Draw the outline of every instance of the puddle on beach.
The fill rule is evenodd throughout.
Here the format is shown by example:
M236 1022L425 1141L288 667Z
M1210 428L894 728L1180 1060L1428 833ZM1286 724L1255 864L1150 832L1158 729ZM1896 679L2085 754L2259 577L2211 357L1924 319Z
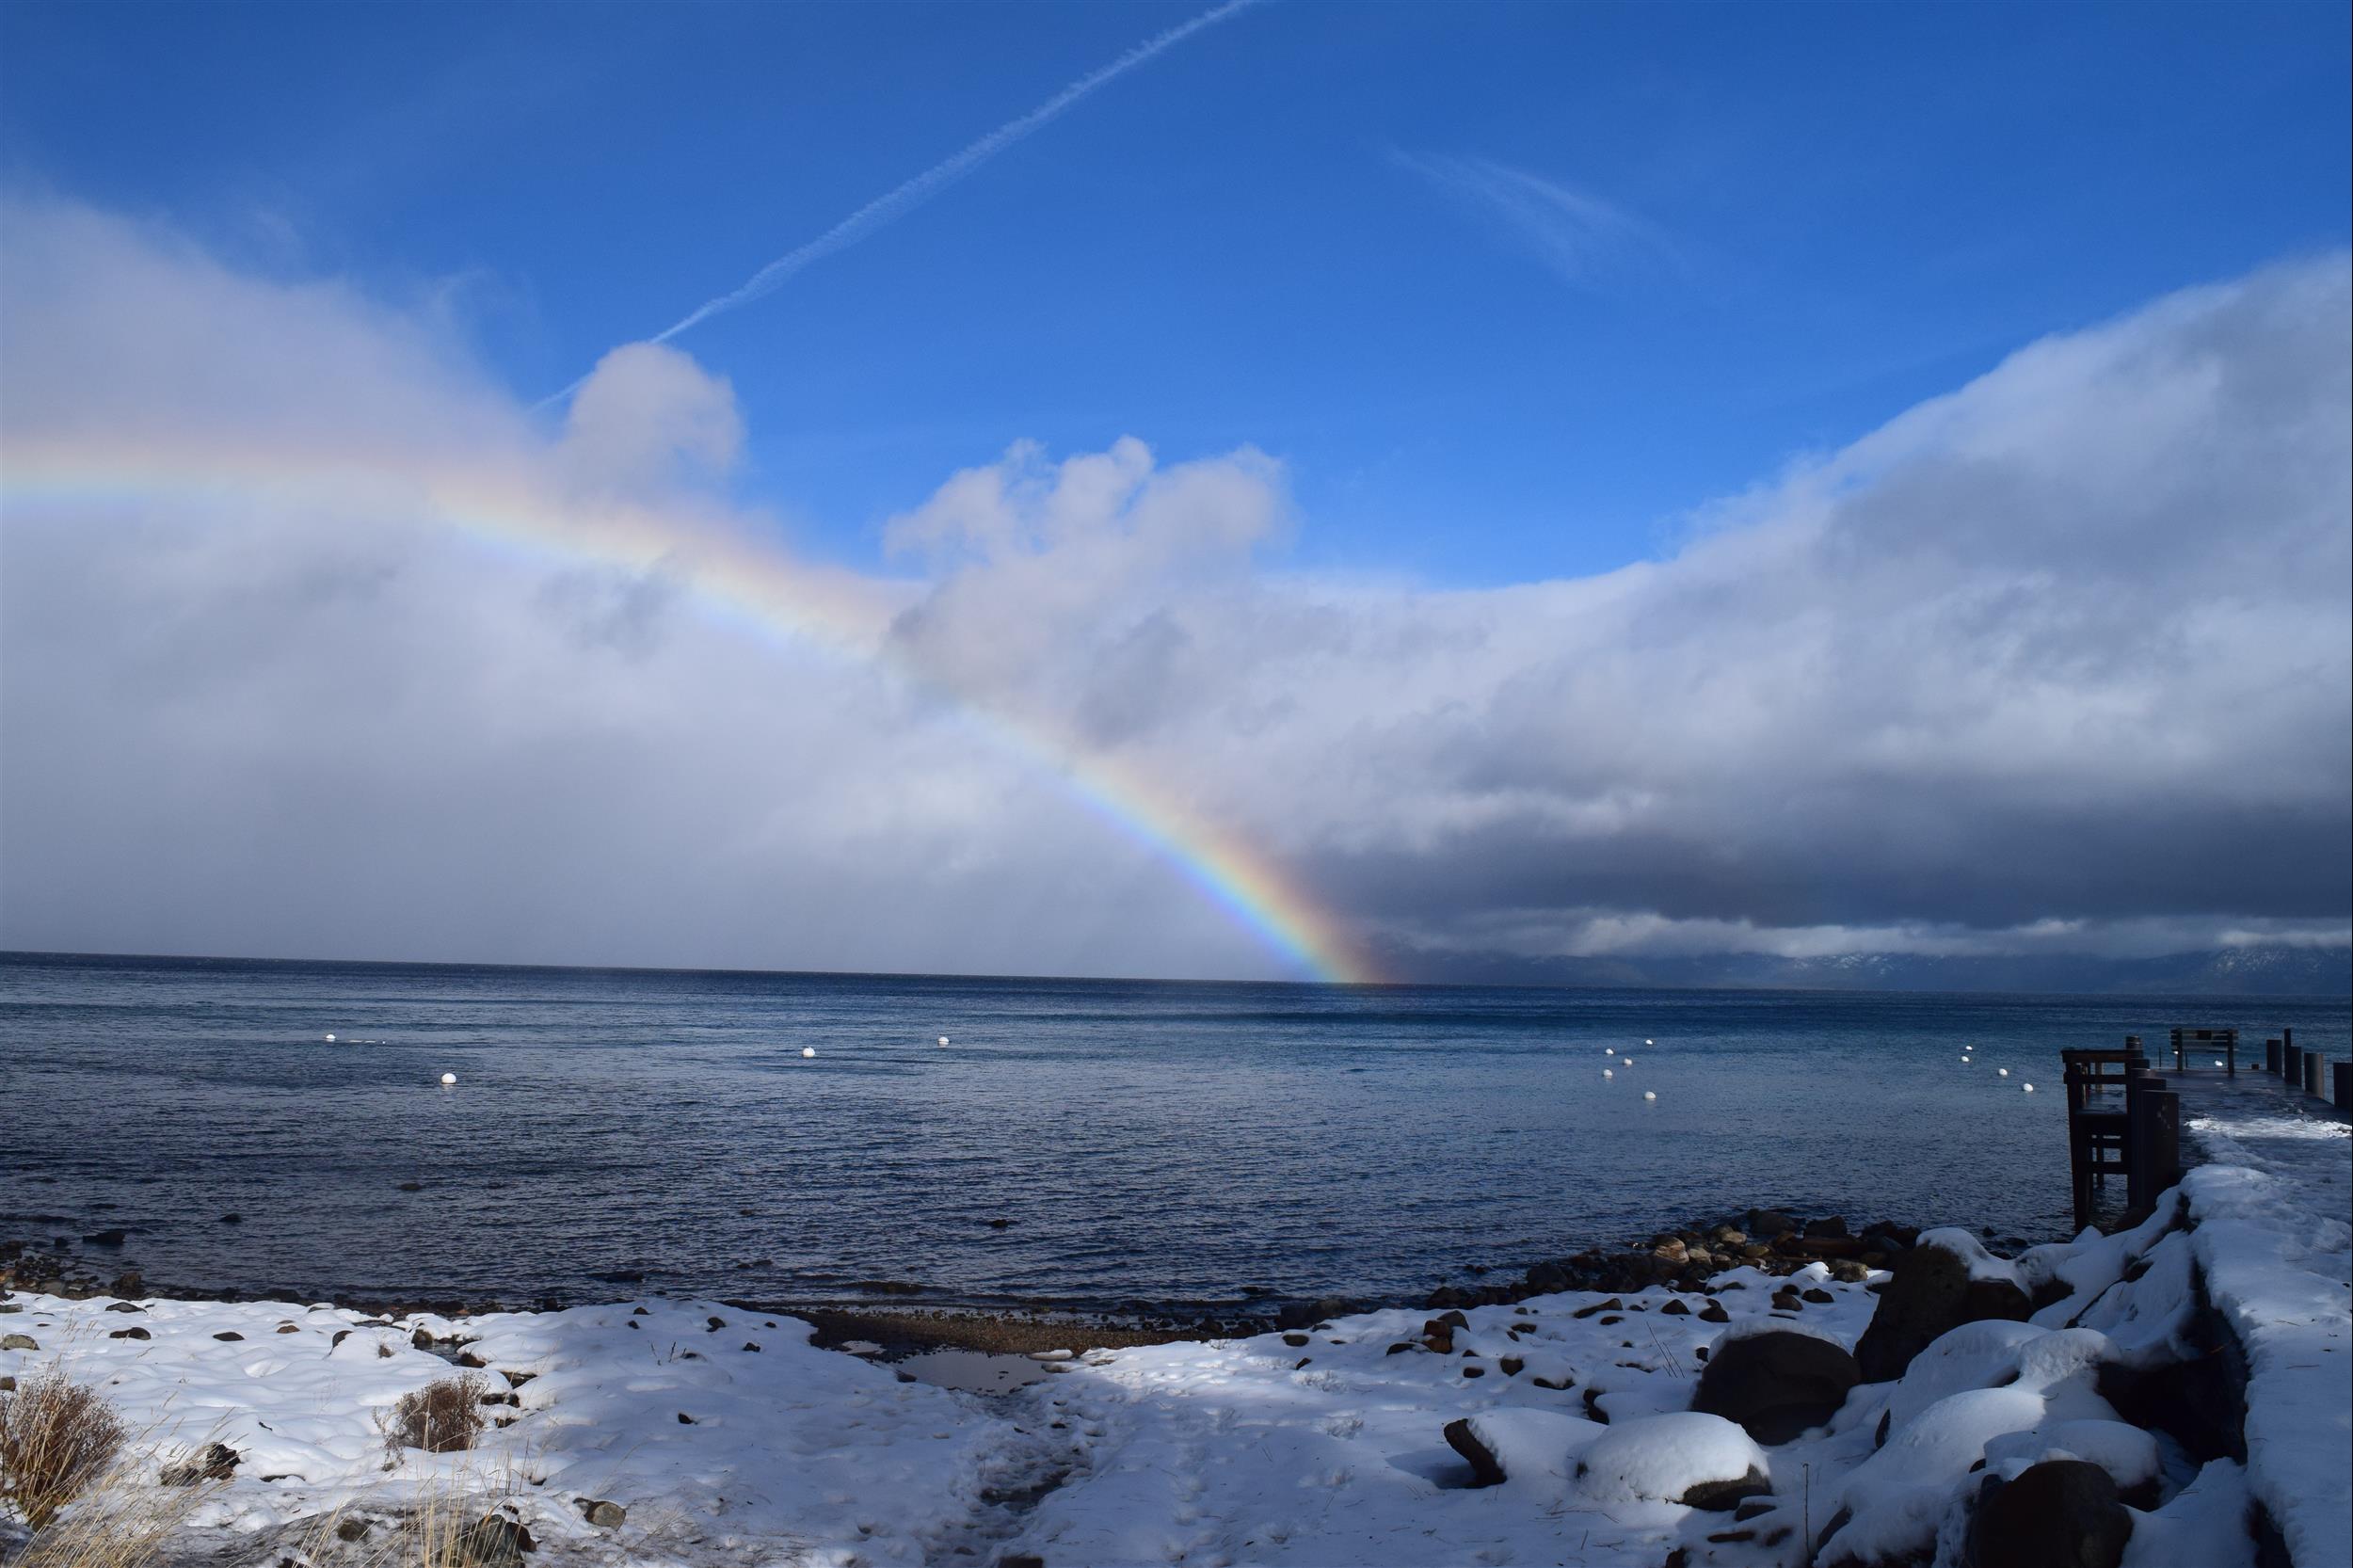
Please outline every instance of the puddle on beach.
M1058 1368L1055 1363L1042 1362L1025 1354L986 1352L957 1349L944 1349L912 1356L893 1364L893 1369L924 1383L959 1391L983 1394L1004 1393L1043 1380Z

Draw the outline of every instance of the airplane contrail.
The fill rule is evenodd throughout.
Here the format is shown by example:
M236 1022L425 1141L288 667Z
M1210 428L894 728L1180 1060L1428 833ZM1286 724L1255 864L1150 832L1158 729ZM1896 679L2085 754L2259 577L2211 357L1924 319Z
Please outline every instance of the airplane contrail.
M741 286L710 299L648 341L664 343L707 320L761 297L816 261L849 247L919 205L993 157L1034 133L1083 99L1192 36L1227 19L1260 0L1225 1L1134 46L1110 63L1070 84L1037 107L985 135L942 161L870 201L819 235L764 265ZM569 397L588 377L584 376L540 403L541 408Z

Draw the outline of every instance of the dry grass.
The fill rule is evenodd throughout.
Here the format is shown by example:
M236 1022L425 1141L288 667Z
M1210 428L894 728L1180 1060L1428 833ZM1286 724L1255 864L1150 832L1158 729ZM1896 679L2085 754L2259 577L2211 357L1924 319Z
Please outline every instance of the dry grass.
M438 1454L472 1449L485 1424L481 1402L488 1384L480 1377L468 1373L434 1382L401 1398L379 1420L391 1457L396 1462L407 1448Z
M409 1482L392 1482L344 1501L332 1511L304 1523L284 1560L304 1568L521 1568L528 1530L508 1534L519 1483L510 1461L496 1471L426 1469Z
M10 1568L152 1568L165 1560L165 1549L199 1505L216 1489L210 1485L162 1487L135 1479L126 1468L111 1473L91 1487L71 1512L39 1530Z
M61 1508L107 1473L122 1448L127 1432L119 1415L95 1388L74 1382L54 1366L26 1376L14 1390L0 1391L0 1501L36 1532L42 1530Z

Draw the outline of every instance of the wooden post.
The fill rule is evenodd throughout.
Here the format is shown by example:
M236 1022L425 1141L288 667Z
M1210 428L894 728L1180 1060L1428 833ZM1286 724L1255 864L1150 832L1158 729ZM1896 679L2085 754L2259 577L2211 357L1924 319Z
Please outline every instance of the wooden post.
M2315 1097L2325 1097L2324 1078L2325 1061L2316 1050L2304 1053L2303 1087L2306 1093Z
M2275 1076L2279 1075L2282 1072L2281 1040L2276 1037L2265 1040L2265 1071Z
M2165 1078L2144 1073L2128 1080L2128 1209L2132 1215L2144 1216L2152 1210L2156 1197L2179 1180L2178 1137L2179 1097L2168 1089Z
M2092 1143L2081 1114L2089 1108L2090 1069L2072 1060L2066 1062L2063 1072L2069 1117L2069 1148L2074 1227L2077 1235L2094 1224L2092 1162L2095 1157Z
M2337 1109L2353 1113L2353 1061L2334 1063L2332 1069L2333 1077L2332 1100Z

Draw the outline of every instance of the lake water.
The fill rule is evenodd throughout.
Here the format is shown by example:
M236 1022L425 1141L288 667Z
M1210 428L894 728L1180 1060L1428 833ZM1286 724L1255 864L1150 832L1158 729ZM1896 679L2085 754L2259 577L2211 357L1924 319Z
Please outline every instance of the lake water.
M2346 1001L1260 985L0 956L0 1240L130 1230L120 1253L90 1251L102 1270L136 1262L157 1288L259 1289L303 1299L365 1294L605 1298L654 1289L775 1300L845 1300L914 1286L924 1299L974 1304L1230 1301L1243 1290L1415 1297L1479 1264L1508 1267L1755 1204L2051 1238L2064 1229L2068 1192L2057 1050L2183 1025L2233 1025L2344 1054Z

